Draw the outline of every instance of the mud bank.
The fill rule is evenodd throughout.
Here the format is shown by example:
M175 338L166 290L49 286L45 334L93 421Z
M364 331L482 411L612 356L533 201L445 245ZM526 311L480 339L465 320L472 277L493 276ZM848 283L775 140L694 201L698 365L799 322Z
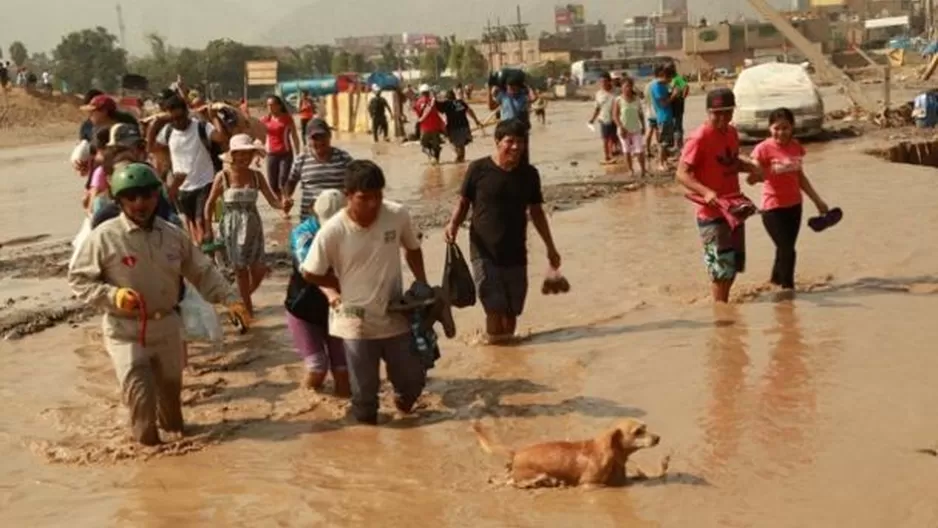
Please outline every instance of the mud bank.
M918 139L900 140L891 145L867 150L867 153L881 158L894 163L898 163L927 166L932 167L938 167L938 138L931 139Z

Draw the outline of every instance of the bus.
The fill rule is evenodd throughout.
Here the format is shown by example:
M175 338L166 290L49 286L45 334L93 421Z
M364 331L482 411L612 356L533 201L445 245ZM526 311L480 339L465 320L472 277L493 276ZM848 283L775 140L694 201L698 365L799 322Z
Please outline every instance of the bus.
M600 73L604 71L612 74L617 73L635 78L649 77L653 75L654 67L660 65L667 65L675 62L674 57L664 56L645 56L643 57L635 57L612 59L590 59L577 61L571 64L571 76L580 86L595 83L598 79Z

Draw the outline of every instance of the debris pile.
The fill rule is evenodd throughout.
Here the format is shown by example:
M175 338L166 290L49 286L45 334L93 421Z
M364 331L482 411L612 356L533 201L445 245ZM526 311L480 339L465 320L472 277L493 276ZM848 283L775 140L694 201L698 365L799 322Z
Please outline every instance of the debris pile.
M895 108L890 108L878 113L871 113L858 106L854 106L850 108L830 111L825 116L828 121L841 121L846 123L853 122L865 122L873 124L881 128L898 128L907 126L911 126L915 124L912 114L913 105L911 101Z

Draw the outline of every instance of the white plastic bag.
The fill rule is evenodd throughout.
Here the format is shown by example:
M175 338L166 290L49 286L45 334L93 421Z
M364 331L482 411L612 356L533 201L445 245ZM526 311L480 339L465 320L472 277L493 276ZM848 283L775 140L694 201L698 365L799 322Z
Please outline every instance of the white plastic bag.
M74 148L70 156L70 161L73 165L77 163L81 163L89 161L92 157L90 144L88 140L81 140Z
M91 218L85 218L78 233L72 242L73 251L69 263L69 270L73 266L74 262L77 257L78 251L91 232Z
M192 284L186 281L184 297L180 304L182 318L184 325L184 340L189 341L200 341L214 343L220 343L223 339L223 330L218 316L213 306L203 299Z

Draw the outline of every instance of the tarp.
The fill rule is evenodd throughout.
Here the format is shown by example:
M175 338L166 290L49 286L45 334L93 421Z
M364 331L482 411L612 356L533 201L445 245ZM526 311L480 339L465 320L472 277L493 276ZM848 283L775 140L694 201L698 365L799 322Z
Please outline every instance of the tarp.
M782 63L765 63L744 69L737 79L733 89L738 107L761 110L782 107L799 108L815 104L818 99L816 87L806 71L801 65Z
M321 78L282 82L278 84L277 91L282 97L287 98L294 94L305 90L315 97L320 97L337 93L338 89L337 79L334 77L325 77Z

